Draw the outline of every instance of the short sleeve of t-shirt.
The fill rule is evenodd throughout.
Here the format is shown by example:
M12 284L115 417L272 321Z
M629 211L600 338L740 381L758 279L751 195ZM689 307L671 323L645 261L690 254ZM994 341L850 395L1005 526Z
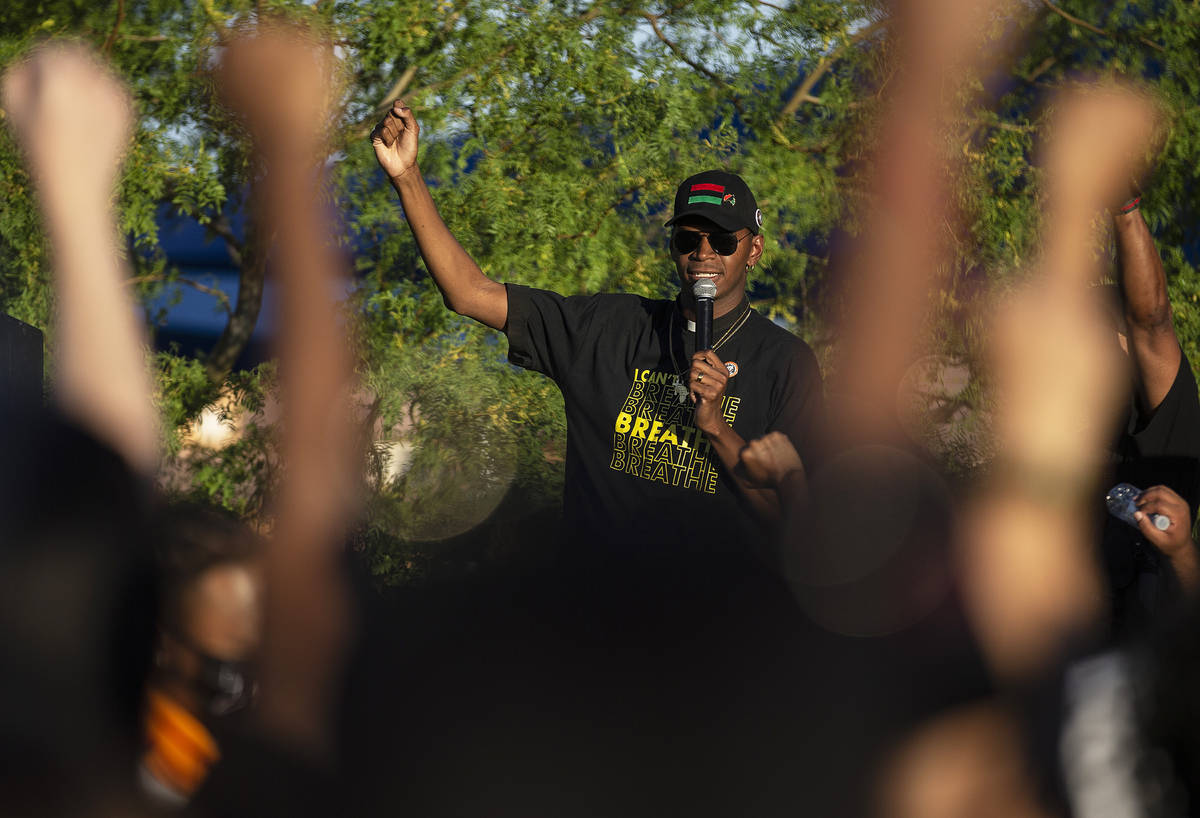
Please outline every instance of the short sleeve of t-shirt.
M786 376L780 380L781 395L772 403L778 409L768 421L767 431L779 430L787 434L802 457L806 469L811 471L827 459L828 442L825 438L826 429L825 406L820 370L815 355L805 343L795 343L787 364Z
M1167 485L1187 501L1194 519L1200 502L1200 397L1190 363L1182 352L1179 369L1170 390L1159 406L1147 418L1134 409L1118 447L1118 473L1121 479L1142 489L1154 485Z
M557 380L562 373L568 371L589 334L596 313L598 301L595 296L563 296L553 292L508 283L508 314L505 332L509 343L509 361L515 365L541 373Z

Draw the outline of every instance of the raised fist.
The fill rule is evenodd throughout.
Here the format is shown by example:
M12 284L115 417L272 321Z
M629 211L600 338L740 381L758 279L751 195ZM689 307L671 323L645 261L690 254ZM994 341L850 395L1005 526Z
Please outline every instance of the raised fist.
M334 73L335 60L329 44L301 26L279 21L265 21L233 38L224 49L214 73L222 102L243 121L260 152L271 154L280 150L316 152L324 142L330 128L335 94Z
M416 165L419 130L419 126L412 112L401 99L397 99L389 111L371 133L371 140L379 163L391 179L398 179L413 169Z
M781 432L773 431L760 438L750 441L743 449L740 454L741 463L750 482L759 486L779 486L790 473L805 470L799 455L787 436Z
M1120 84L1101 84L1062 92L1054 104L1043 157L1051 208L1077 208L1090 212L1120 204L1129 198L1129 193L1148 169L1151 158L1161 146L1163 132L1161 107L1146 92Z
M72 186L76 193L109 195L121 161L129 145L133 117L129 92L91 50L78 44L56 43L39 48L4 72L2 84L2 102L7 121L26 154L34 175L47 184L60 180Z

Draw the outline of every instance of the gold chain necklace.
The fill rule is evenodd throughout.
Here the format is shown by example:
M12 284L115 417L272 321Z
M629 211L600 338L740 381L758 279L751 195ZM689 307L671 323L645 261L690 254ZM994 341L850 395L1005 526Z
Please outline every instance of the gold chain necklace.
M673 337L674 319L677 310L672 309L669 321L668 333L669 353L672 365L676 372L677 380L672 387L680 403L685 402L688 396L688 391L683 382L684 372L678 365L674 352ZM715 351L735 334L748 320L752 307L747 303L746 308L725 333L710 348Z

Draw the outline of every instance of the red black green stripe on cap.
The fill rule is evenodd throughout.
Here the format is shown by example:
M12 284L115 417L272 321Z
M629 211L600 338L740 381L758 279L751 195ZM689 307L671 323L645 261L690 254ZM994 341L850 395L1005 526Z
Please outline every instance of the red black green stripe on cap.
M723 185L711 183L696 183L691 186L687 203L688 205L702 203L717 205L723 204L722 203L725 192L725 188Z
M692 216L708 220L727 232L747 228L757 235L762 223L753 194L743 180L738 175L717 169L711 169L693 175L682 181L677 188L674 201L674 214L665 226L671 226L684 217Z

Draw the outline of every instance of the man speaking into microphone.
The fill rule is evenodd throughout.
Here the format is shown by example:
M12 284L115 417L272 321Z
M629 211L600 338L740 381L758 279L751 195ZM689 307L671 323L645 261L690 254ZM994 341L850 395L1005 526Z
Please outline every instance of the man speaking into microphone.
M763 255L762 216L754 196L741 177L721 170L699 172L679 185L671 220L669 249L681 286L674 300L653 300L629 294L564 295L489 279L456 241L440 217L417 165L418 125L410 109L399 100L371 135L377 158L396 189L426 265L449 308L507 334L510 362L552 377L563 392L568 432L565 471L564 539L613 554L733 554L767 541L767 530L780 509L775 490L752 485L737 466L745 442L777 430L787 434L807 466L817 457L824 406L816 357L803 341L754 311L747 298L747 277Z

